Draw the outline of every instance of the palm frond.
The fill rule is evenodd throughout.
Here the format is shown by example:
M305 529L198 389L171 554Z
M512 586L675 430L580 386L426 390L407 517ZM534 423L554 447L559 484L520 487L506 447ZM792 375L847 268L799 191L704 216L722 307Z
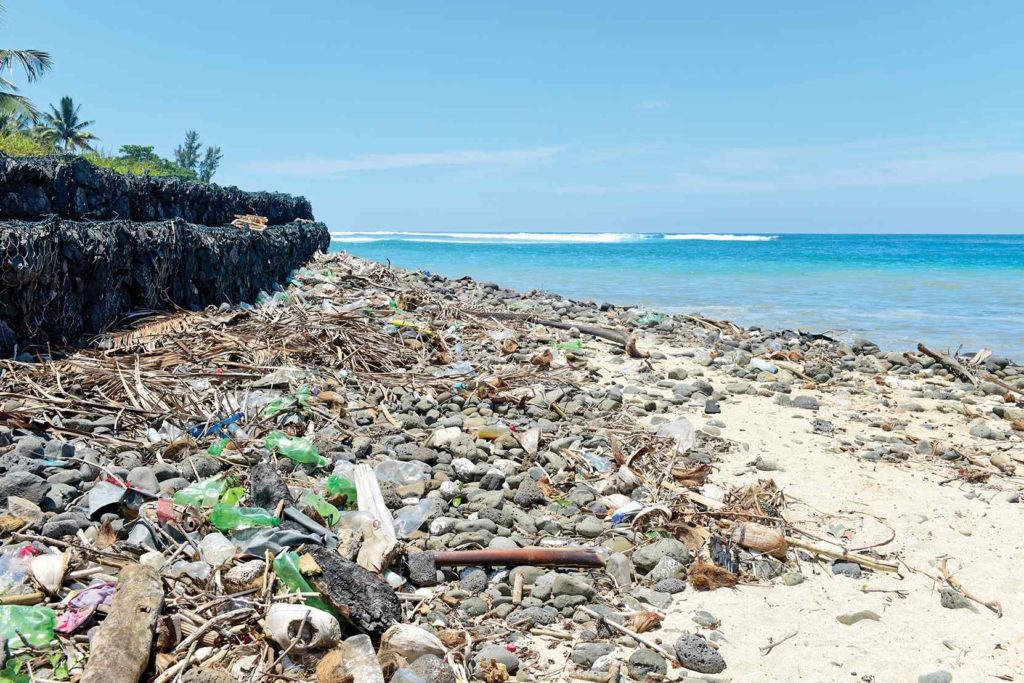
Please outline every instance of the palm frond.
M39 78L52 67L52 59L48 53L40 50L28 50L0 49L0 71L11 70L15 65L19 65L24 72L28 81L32 82Z

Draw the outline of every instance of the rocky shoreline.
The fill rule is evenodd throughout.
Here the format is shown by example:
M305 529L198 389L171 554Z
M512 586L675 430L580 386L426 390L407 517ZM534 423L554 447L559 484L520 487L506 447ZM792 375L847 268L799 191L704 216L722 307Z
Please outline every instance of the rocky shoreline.
M133 663L147 680L449 681L462 680L918 680L928 683L1020 674L1019 566L1024 425L1024 369L1002 357L956 358L929 350L887 354L863 339L848 346L820 335L748 329L696 316L658 314L390 268L343 254L319 257L256 306L230 306L154 317L101 337L96 346L43 365L0 360L0 522L3 533L0 609L19 604L52 621L30 650L12 648L41 675L56 650L71 673L97 676L91 653L128 628L150 645ZM157 618L125 627L118 597L139 585L160 598Z

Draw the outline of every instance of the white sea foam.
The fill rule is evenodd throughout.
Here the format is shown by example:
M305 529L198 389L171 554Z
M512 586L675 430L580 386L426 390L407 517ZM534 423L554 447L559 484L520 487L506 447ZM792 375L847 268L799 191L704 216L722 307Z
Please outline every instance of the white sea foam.
M778 236L758 235L745 235L723 234L707 233L705 234L668 234L664 235L664 239L669 240L693 240L716 241L764 242L778 239Z
M516 232L511 233L463 232L362 231L341 231L332 233L332 241L338 243L363 243L389 240L432 243L475 244L502 243L576 243L591 244L632 242L652 239L760 242L774 240L778 236L717 234L710 233L704 234L618 233L550 233Z

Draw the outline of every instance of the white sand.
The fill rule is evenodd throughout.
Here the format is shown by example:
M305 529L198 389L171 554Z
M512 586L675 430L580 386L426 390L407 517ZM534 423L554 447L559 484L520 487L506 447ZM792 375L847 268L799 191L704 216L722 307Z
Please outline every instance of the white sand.
M699 428L715 417L725 424L720 435L743 445L718 465L709 480L727 489L771 477L791 500L787 515L792 523L825 537L829 526L840 521L854 531L846 546L851 549L885 541L894 529L896 537L877 551L938 576L940 559L945 556L964 588L981 598L1002 603L1003 618L984 608L951 610L941 607L937 583L917 573L865 572L861 579L833 576L824 563L801 562L806 582L791 588L777 579L764 585L700 592L689 587L675 598L661 629L652 633L670 647L678 633L700 629L691 619L696 610L707 610L721 621L721 653L729 665L724 675L736 681L916 681L918 676L945 668L959 681L1024 680L1024 505L1008 502L1009 494L1021 490L1024 452L1019 435L1007 441L981 440L968 435L970 418L963 414L965 402L911 399L925 408L922 413L902 410L920 381L900 380L912 388L893 389L860 372L848 373L862 390L802 390L796 381L793 395L812 394L822 405L816 412L777 405L772 397L756 395L728 396L717 416L705 416L700 408L679 406L675 414L685 415ZM868 425L868 418L890 418L908 422L906 434L965 447L969 452L1005 450L1018 460L1015 477L993 476L987 484L939 483L956 475L956 466L930 456L914 455L905 463L867 462L857 457L865 448L843 453L838 444L861 435L888 435ZM700 367L679 348L646 344L642 347L661 350L669 359L650 361L659 372L641 376L634 360L618 366L603 352L590 365L600 367L603 380L650 387L672 368L686 368L692 379L700 373L719 390L737 379L715 369ZM999 397L971 397L969 409L1007 432L1010 425L989 414ZM835 617L862 610L874 610L882 619L843 626ZM831 420L837 427L833 437L811 433L812 418ZM747 465L758 456L779 464L781 471L761 472ZM764 656L758 648L795 630L799 633ZM543 653L541 661L558 663L567 646Z

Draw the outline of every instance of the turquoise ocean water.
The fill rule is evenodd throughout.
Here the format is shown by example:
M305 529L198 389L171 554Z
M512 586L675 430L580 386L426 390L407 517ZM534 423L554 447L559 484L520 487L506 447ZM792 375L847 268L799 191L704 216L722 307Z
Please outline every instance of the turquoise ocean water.
M411 269L422 269L453 277L468 276L522 290L546 289L572 298L642 306L665 312L694 312L743 324L831 333L846 339L861 335L888 349L904 350L921 341L933 347L970 350L985 348L1024 362L1024 235L739 235L579 233L343 233L332 233L332 248Z

